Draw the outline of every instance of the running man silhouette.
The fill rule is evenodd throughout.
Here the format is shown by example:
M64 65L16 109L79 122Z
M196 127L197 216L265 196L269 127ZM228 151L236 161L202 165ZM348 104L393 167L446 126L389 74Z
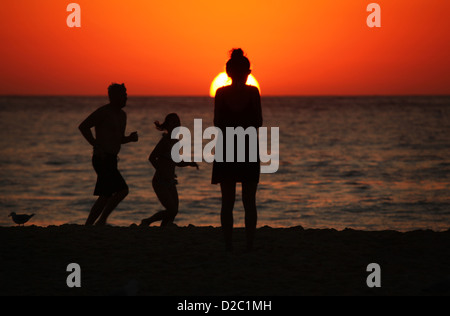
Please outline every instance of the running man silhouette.
M123 109L126 105L127 99L126 85L113 83L108 87L108 94L110 103L101 107L91 114L80 124L79 129L85 138L93 148L92 164L97 174L97 181L94 193L98 198L94 204L86 221L86 225L105 225L109 216L121 201L128 195L129 189L118 169L118 156L122 144L139 141L137 132L133 132L129 136L125 136L126 124L127 117ZM94 137L91 128L95 128L95 139Z

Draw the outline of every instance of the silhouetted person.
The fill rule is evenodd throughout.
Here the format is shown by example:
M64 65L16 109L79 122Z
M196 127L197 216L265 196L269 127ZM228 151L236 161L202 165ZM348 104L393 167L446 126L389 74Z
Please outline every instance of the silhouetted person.
M216 93L215 100L214 125L223 131L223 156L225 161L226 157L226 127L253 127L258 128L262 126L262 115L260 94L258 88L245 84L251 72L250 67L250 62L241 49L233 49L230 60L226 63L226 72L232 80L232 84L218 89ZM226 249L231 251L232 247L233 214L236 192L236 183L242 183L242 198L245 211L245 224L248 250L252 249L257 222L256 193L260 175L259 151L257 155L257 162L249 162L249 143L247 138L246 145L246 162L237 162L236 154L237 150L235 139L235 162L213 162L212 184L220 183L222 196L221 223L225 238Z
M125 136L126 124L127 119L126 114L122 109L126 106L127 98L126 88L124 84L111 84L108 89L110 103L99 108L88 117L80 124L79 129L88 142L93 146L93 152L92 163L97 175L97 181L94 193L98 198L91 210L85 225L105 225L108 217L117 206L128 194L128 186L118 170L118 155L122 144L139 141L137 132L133 132L129 136ZM94 137L91 128L95 128L95 139Z
M178 184L175 172L175 167L185 167L190 166L198 168L197 162L185 162L175 163L172 158L171 152L173 146L179 141L176 139L171 139L172 130L181 125L179 117L175 112L167 115L163 124L160 124L157 120L155 123L157 129L164 132L161 139L149 156L149 160L156 170L152 182L153 188L158 198L165 210L158 212L149 218L142 220L140 226L148 226L157 221L161 221L161 226L166 226L172 224L175 218L178 213L179 201L176 185Z

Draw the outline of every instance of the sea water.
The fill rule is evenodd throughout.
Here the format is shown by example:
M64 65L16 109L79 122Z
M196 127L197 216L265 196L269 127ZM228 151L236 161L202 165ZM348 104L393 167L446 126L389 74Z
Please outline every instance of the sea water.
M393 229L403 231L419 229L446 230L450 228L450 97L262 97L264 127L280 127L279 143L280 166L276 174L262 174L257 195L258 226L321 228L377 230ZM95 199L93 194L96 178L91 162L92 149L79 132L78 125L94 110L107 103L106 97L0 97L0 226L13 226L9 213L36 213L30 224L40 225L83 224ZM161 132L156 130L153 121L163 121L167 113L178 112L183 126L193 129L194 118L202 119L205 127L212 126L214 101L208 97L130 97L126 109L128 117L127 134L138 130L140 142L123 145L120 155L119 167L130 188L130 194L110 216L109 224L127 227L163 209L150 185L154 170L148 160L148 156L161 137ZM200 171L193 168L177 168L180 210L175 222L180 226L192 224L198 226L220 226L221 187L211 184L212 164L200 163ZM234 216L236 226L244 226L244 214L239 184Z

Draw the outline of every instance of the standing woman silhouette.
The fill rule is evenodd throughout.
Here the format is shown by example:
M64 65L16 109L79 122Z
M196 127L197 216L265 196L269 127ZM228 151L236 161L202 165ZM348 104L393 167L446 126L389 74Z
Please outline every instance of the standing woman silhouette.
M236 194L236 183L242 183L242 199L245 211L245 224L247 244L247 249L252 251L257 222L256 193L260 175L259 145L256 147L258 151L256 156L258 157L256 162L249 162L249 137L246 138L246 157L245 162L237 162L237 149L235 137L234 162L225 162L226 154L226 127L241 127L245 129L249 127L258 128L262 126L262 115L260 94L257 87L246 85L247 79L251 72L249 59L245 56L241 48L232 50L231 57L226 64L226 72L232 80L232 84L221 88L216 91L214 117L214 125L223 131L223 152L224 162L213 161L212 184L220 184L222 197L221 218L221 224L225 239L226 251L232 250L233 212Z

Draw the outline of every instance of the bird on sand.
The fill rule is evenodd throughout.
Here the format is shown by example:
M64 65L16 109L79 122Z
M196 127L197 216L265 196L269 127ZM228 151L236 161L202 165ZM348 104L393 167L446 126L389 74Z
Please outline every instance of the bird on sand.
M15 223L19 225L23 225L29 221L35 214L28 215L26 214L17 214L14 212L13 212L7 217L12 217L12 219Z

